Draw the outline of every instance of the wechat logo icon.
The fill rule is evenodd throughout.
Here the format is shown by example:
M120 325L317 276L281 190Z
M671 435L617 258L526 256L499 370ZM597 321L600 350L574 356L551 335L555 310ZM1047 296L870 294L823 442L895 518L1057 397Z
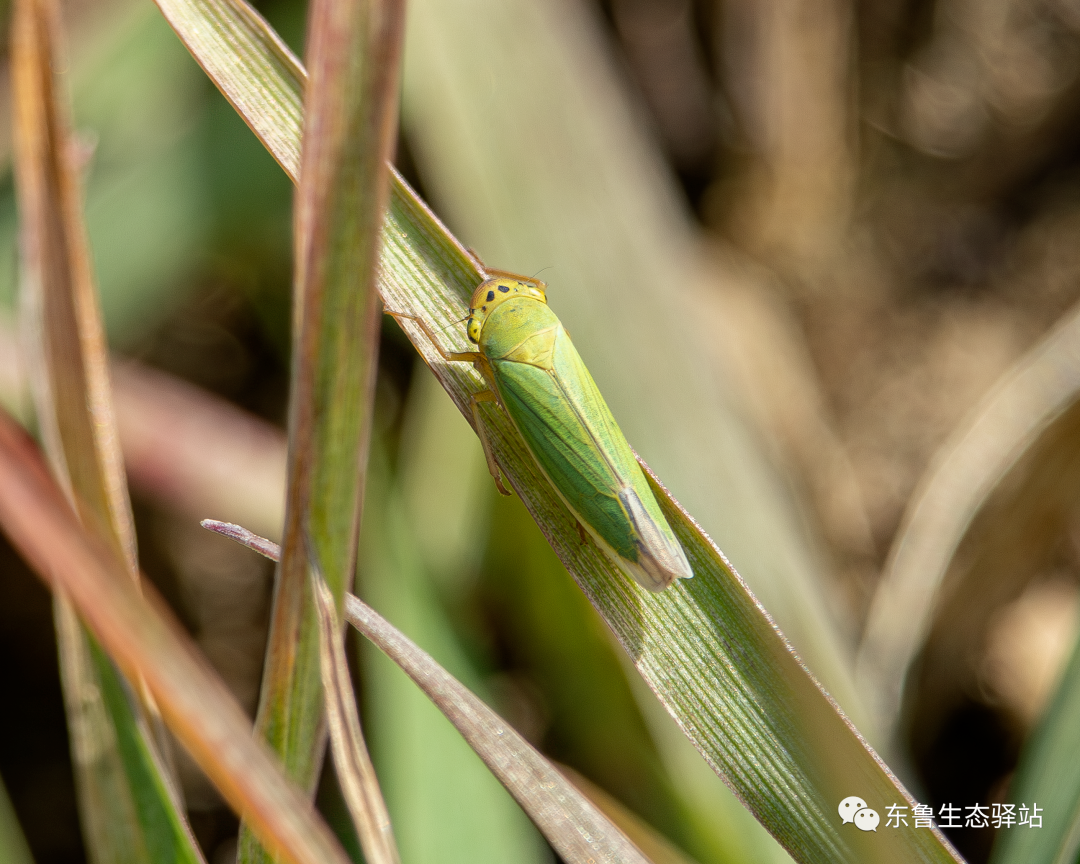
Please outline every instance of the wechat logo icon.
M856 827L863 831L875 831L880 822L880 817L877 812L869 808L864 800L857 796L849 796L841 801L838 807L838 812L843 824L853 823Z

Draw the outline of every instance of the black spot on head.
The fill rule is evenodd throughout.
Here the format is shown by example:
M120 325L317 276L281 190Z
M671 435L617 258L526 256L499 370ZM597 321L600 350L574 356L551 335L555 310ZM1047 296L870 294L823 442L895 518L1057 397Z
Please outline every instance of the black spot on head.
M489 291L486 298L489 303L495 299L495 295L494 291L489 290Z
M499 284L498 289L501 293L508 293L510 289L509 288L509 287L504 285L500 285Z

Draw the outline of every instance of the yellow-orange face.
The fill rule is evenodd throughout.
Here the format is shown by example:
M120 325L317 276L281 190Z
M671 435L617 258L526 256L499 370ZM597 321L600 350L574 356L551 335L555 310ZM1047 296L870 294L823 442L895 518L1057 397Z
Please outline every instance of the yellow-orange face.
M498 276L500 277L485 280L476 290L472 298L467 325L467 335L471 342L478 343L486 319L493 309L505 300L516 297L530 297L546 304L546 285L541 281L524 277Z

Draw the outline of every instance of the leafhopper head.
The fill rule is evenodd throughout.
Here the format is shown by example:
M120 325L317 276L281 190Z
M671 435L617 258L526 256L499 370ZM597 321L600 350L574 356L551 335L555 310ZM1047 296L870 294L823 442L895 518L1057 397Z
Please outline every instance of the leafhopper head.
M546 304L546 285L542 281L501 273L494 278L490 278L481 283L475 291L470 304L470 316L467 323L467 335L471 342L478 343L487 317L497 306L507 299L523 296L538 300Z

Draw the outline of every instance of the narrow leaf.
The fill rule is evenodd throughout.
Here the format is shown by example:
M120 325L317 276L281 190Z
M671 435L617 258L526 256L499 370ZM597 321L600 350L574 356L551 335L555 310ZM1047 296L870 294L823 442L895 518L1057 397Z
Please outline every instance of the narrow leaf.
M400 860L393 837L389 817L364 739L359 720L334 599L319 569L312 565L311 574L319 622L320 667L334 762L341 788L358 834L368 864L396 864Z
M0 781L0 864L33 864L33 859L27 842L19 824L6 789Z
M112 410L107 355L82 213L76 145L71 135L61 86L54 71L61 67L59 7L51 0L20 0L15 6L12 34L13 101L22 260L22 300L24 325L31 335L29 348L37 421L53 471L85 526L109 545L127 569L127 579L138 581L134 528ZM55 608L63 686L78 782L80 810L91 854L98 862L171 860L193 862L202 860L162 754L168 753L152 701L135 681L144 705L137 704L109 660L78 624L64 596L57 594Z
M252 825L261 840L292 864L349 864L346 855L303 795L286 778L264 746L251 736L249 721L220 678L215 675L150 585L138 590L111 549L81 528L59 489L50 478L35 446L6 414L0 412L0 526L33 569L57 591L64 591L101 644L131 680L144 679L170 728L230 804Z
M295 183L299 179L304 86L306 74L299 60L267 23L249 4L235 0L156 0L158 7L194 57Z
M1017 812L1020 806L1028 808L1029 818L1035 805L1039 806L1039 827L1015 825L999 831L991 859L992 864L1074 864L1080 857L1080 761L1076 757L1080 744L1080 645L1078 645L1050 707L1025 747L1015 776L1010 785L1009 800L1016 808L1013 817L1019 820Z
M58 8L49 0L21 0L16 4L12 40L17 180L21 235L22 297L24 327L32 334L29 359L38 422L49 459L62 487L81 500L80 517L105 538L134 574L136 570L134 530L112 412L107 356L82 214L76 144L71 135L60 88L53 71L63 64L56 44L60 25Z
M296 199L294 339L289 421L289 475L282 559L278 568L263 684L256 726L282 758L290 775L304 788L313 791L326 741L319 669L319 637L308 572L310 561L318 561L335 602L339 605L354 573L361 498L370 432L380 312L374 281L388 182L386 164L396 136L397 80L403 21L401 0L345 3L315 0L309 8L307 53L312 62L308 80L299 189ZM264 859L242 829L238 859L244 862ZM385 814L375 813L365 818L376 826Z

